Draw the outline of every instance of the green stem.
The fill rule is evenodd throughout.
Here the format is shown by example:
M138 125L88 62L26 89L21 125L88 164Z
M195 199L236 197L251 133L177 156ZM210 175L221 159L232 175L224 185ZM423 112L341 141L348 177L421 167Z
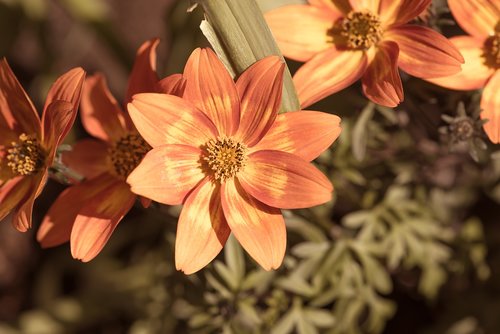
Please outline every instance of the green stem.
M222 58L229 70L236 77L258 60L270 55L275 55L283 57L266 23L262 13L255 0L194 0L194 2L200 4L205 12L206 22L202 23L201 28L218 54ZM300 105L290 72L287 67L284 76L284 84L282 108L282 112L300 110Z

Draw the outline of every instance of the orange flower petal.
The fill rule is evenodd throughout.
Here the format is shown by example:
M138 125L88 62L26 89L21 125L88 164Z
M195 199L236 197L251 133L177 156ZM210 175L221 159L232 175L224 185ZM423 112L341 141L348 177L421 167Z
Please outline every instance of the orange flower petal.
M203 49L198 48L192 53L187 62L184 71L184 76L187 80L184 97L205 113L213 122L216 126L220 134L229 136L233 135L238 128L240 116L239 101L235 85L229 73L223 64L212 50L207 48Z
M426 10L430 4L431 4L432 0L380 0L380 14L383 27L387 27L393 25L399 25L404 24L410 21L415 18Z
M270 206L285 209L292 209L305 208L322 204L330 200L333 187L328 179L315 167L307 161L295 155L289 153L278 151L267 150L265 151L260 151L250 154L246 167L238 176L242 186L250 195Z
M379 11L379 5L381 0L349 0L349 4L350 3L353 10L356 11L368 10L373 13L378 13Z
M156 50L160 41L157 37L143 43L138 49L133 67L129 77L128 85L125 102L125 103L132 102L132 96L138 93L151 92L157 92L157 83L159 79L156 72Z
M144 94L134 95L133 103L128 105L129 112L138 130L144 138L149 143L154 147L166 144L184 144L198 147L206 143L208 140L217 136L217 130L208 117L198 109L185 100L175 96L163 94Z
M64 164L74 171L88 179L93 178L109 170L108 159L108 146L102 141L91 139L83 139L74 144L71 151L63 152L62 157Z
M126 134L127 130L133 128L128 117L122 110L120 106L109 90L106 80L102 74L96 74L86 79L83 90L81 106L81 119L86 131L93 136L105 141L117 140Z
M53 247L69 241L72 228L79 211L95 196L116 182L116 179L107 174L102 174L97 177L68 188L61 193L52 205L44 218L40 227L37 233L37 239L43 248Z
M27 195L31 188L31 181L29 177L18 176L6 181L0 188L0 221L6 217Z
M330 11L336 17L341 17L343 13L348 13L350 9L350 5L347 0L334 1L330 0L308 0L308 3L313 6L317 7L321 9Z
M236 178L232 178L223 184L221 190L223 211L229 226L237 239L250 256L266 270L276 269L281 265L284 255L286 247L286 230L283 217L279 209L268 206L258 201L246 193L238 182Z
M46 126L44 124L44 117L47 113L48 109L52 103L59 100L69 102L73 107L73 111L71 114L71 119L66 121L66 128L62 129L58 129L58 138L64 139L68 132L70 131L76 117L77 111L80 103L80 99L85 78L85 71L81 68L74 68L58 78L51 87L46 98L42 120L42 128L47 132Z
M303 62L307 61L317 54L331 47L331 37L328 36L328 31L332 28L335 21L343 15L339 12L329 10L329 7L318 7L306 5L290 5L277 8L265 13L265 18L284 56L294 60ZM289 24L292 22L300 22L300 24Z
M187 198L181 213L177 227L175 247L175 257L176 269L182 271L186 274L191 274L203 268L215 258L220 253L230 234L230 230L223 213L220 194L220 187L215 185L207 179L203 183L196 187L193 191Z
M38 134L41 132L41 125L39 117L31 101L15 76L5 58L0 59L0 130L2 135L10 130L14 130L18 135L24 132L29 135Z
M236 84L237 90L241 100L241 117L240 126L237 133L238 137L249 146L255 145L267 132L276 118L282 101L283 81L283 73L285 65L278 56L270 56L258 61L250 67L241 75Z
M177 205L182 203L187 195L205 176L201 166L200 158L202 154L201 148L183 145L165 145L155 148L147 153L143 160L135 170L128 176L127 181L131 187L131 191L137 194L151 199L158 202L171 205Z
M398 69L398 46L395 42L387 41L379 43L377 52L375 56L362 79L363 89L364 94L371 100L378 104L389 107L396 107L399 103L403 101L403 89L401 80Z
M20 205L14 209L14 214L12 220L12 224L17 230L21 232L25 232L32 227L32 214L34 202L36 198L40 193L44 186L47 179L47 171L43 172L31 177L26 177L29 181L29 187L28 191L20 202Z
M411 25L404 25L399 27L390 29L385 33L384 37L388 40L396 42L399 48L399 53L398 64L400 68L411 75L421 78L426 78L441 77L455 74L459 72L464 61L463 57L454 45L446 38L437 32L426 27Z
M117 225L134 204L136 196L130 192L128 185L121 181L115 181L115 183L96 195L81 208L78 215L75 219L70 239L72 256L84 262L88 262L98 255L106 244Z
M453 15L457 21L458 24L469 34L480 38L484 38L490 35L494 34L496 25L500 19L500 3L496 0L448 0L448 4Z
M137 129L144 139L153 147L160 146L166 144L180 144L198 147L204 144L212 138L217 137L218 133L214 125L206 115L186 100L172 95L160 94L143 93L134 96L133 102L128 105L129 113Z
M484 41L475 37L467 36L457 36L450 39L451 41L463 56L465 61L462 67L462 71L454 75L440 78L425 79L437 85L451 89L462 90L470 90L479 89L485 86L487 81L493 74L495 70L485 65L483 56L483 47Z
M485 131L492 142L496 144L500 143L500 74L500 70L497 70L495 74L487 84L483 92L481 103L481 107L482 111L481 116L482 119L488 119L489 121L483 126Z
M361 78L367 67L367 57L364 51L349 51L339 50L333 47L315 56L302 66L295 74L293 78L302 108L305 108L318 101L349 86L356 81Z
M181 74L173 74L159 81L157 85L158 85L157 91L162 93L174 95L179 96L183 95L185 89L186 81Z
M340 118L334 115L326 113L313 111L302 111L298 112L292 112L278 115L273 125L261 141L251 149L251 152L263 150L273 150L282 151L295 154L308 161L313 160L329 147L338 137L341 133Z
M48 150L49 156L46 163L49 167L52 163L52 160L56 152L58 146L64 138L64 134L68 134L66 130L71 128L75 119L77 111L72 103L65 101L58 100L51 103L46 109L43 115L42 120L43 129L42 136L43 144Z

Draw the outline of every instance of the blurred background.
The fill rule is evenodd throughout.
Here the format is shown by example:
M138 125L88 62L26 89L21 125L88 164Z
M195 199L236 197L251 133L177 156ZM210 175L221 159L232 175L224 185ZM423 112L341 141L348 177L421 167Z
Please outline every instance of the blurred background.
M41 219L63 186L51 180L36 204L33 230L23 235L15 231L7 220L0 223L0 334L119 333L141 334L172 333L436 333L459 334L500 333L500 218L500 152L486 138L478 119L480 92L452 92L402 74L406 101L394 110L372 105L361 94L360 85L353 86L315 105L313 109L337 114L343 118L343 135L333 146L316 160L317 166L329 176L335 187L334 201L308 210L284 211L288 232L287 256L280 270L263 272L231 238L220 256L204 270L188 277L176 271L172 261L176 224L180 208L155 205L146 211L137 205L124 219L101 254L87 265L72 259L68 245L41 251L34 237ZM187 14L187 0L151 0L133 1L105 0L0 0L0 56L5 56L35 104L41 106L53 79L72 67L81 66L90 73L104 72L114 95L122 101L136 49L148 39L159 36L158 65L160 76L180 72L193 48L209 45L198 28L203 16L199 9ZM435 1L432 9L417 22L441 31L448 37L463 33L455 24L444 1ZM66 144L87 136L78 120ZM300 0L260 0L262 10ZM474 130L465 138L456 129L465 122ZM289 62L292 73L301 64Z

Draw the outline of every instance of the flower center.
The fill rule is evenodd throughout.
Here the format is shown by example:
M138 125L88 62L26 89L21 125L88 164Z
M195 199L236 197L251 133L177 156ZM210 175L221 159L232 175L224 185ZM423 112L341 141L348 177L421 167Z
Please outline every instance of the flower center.
M486 65L492 68L500 68L500 21L498 25L497 23L497 28L495 34L489 37L486 41L484 45L484 54Z
M346 39L347 47L351 49L361 49L365 50L368 49L378 42L381 38L382 34L381 22L379 16L368 11L352 11L340 21L340 35Z
M474 135L475 131L475 129L474 124L472 120L468 118L466 118L458 120L450 125L451 130L456 139L460 141L465 141L469 139Z
M26 176L35 174L44 166L46 155L35 136L30 136L24 133L19 136L19 141L15 142L11 142L11 146L7 147L7 154L6 158L7 162L7 166L11 168L15 175L19 175Z
M124 179L138 166L147 152L151 150L151 146L138 134L129 134L116 141L114 145L108 149L109 158L113 168L114 174L118 177Z
M235 176L245 165L247 157L246 156L246 152L247 148L245 144L238 142L231 138L222 137L220 138L210 140L205 146L206 156L202 158L208 165L208 167L211 171L215 180L220 182L224 182L228 179Z

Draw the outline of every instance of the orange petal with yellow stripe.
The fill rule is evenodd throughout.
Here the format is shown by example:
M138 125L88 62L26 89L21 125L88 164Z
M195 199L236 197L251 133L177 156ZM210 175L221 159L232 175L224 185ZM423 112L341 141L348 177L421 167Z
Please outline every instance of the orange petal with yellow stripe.
M338 137L341 133L340 120L338 116L326 113L313 111L301 111L299 112L291 112L278 115L273 125L261 141L256 146L252 147L250 152L265 150L271 150L282 151L294 154L308 161L313 160L329 147Z
M128 105L129 113L137 129L141 135L152 147L156 147L167 144L178 144L189 145L199 147L218 135L217 129L207 116L186 100L173 95L146 93L134 95L133 102Z
M276 269L281 265L286 248L286 230L284 220L280 210L266 205L257 200L245 192L235 177L222 184L221 190L223 211L231 230L244 249L249 253L252 258L266 270Z
M265 18L276 40L280 49L284 56L294 60L303 62L307 61L317 54L331 47L331 37L328 36L328 31L333 27L333 23L343 15L341 13L329 10L328 7L318 8L320 7L305 5L290 5L277 8L265 13ZM300 24L291 24L291 22L300 22Z
M430 78L448 76L460 72L464 59L458 50L447 38L435 31L426 27L414 25L404 25L387 31L384 36L388 40L394 41L398 44L399 50L398 66L403 70L411 75L421 78Z
M139 93L150 92L157 92L157 84L159 80L156 71L156 50L159 43L159 38L154 38L142 44L137 51L135 61L131 72L129 78L125 102L125 104L132 101L132 96Z
M448 4L450 9L458 24L468 33L476 37L483 38L494 34L497 25L500 19L500 2L497 0L448 0Z
M404 24L410 21L415 18L422 13L428 8L432 1L433 0L380 0L380 17L383 27L388 27L392 25L397 26Z
M500 70L497 70L495 74L487 84L483 92L481 103L481 109L483 110L481 114L481 119L488 119L488 122L483 125L484 129L488 136L491 141L496 144L500 143L500 74Z
M305 208L322 204L330 200L333 187L327 177L309 162L293 154L280 151L265 150L256 152L249 155L247 163L244 170L239 173L238 177L243 188L252 196L269 206L286 209L292 209Z
M86 79L83 89L80 114L83 126L89 134L104 141L110 141L117 140L127 133L127 129L132 129L130 121L123 111L118 103L109 90L105 77L101 74L96 74Z
M178 96L182 96L184 92L186 81L182 74L175 74L168 76L161 80L157 84L157 91L161 93L169 94Z
M232 136L238 128L240 118L239 99L234 82L224 65L210 48L199 48L193 51L186 64L184 71L184 77L187 81L184 93L184 98L188 100L201 110L213 121L221 135Z
M395 107L404 99L402 84L398 69L398 55L399 51L398 46L395 42L387 41L379 43L377 52L375 56L362 79L363 92L369 99L378 104L389 107Z
M293 78L302 108L305 108L322 99L347 87L362 77L367 67L367 57L364 51L353 51L339 50L332 46L331 48L315 56L301 67L295 74Z
M225 218L221 204L220 187L207 179L194 189L187 198L179 218L176 235L175 248L175 262L177 270L181 270L186 274L191 274L203 268L215 258L220 252L229 237L230 230Z
M275 120L281 105L283 86L283 73L285 65L279 57L275 56L270 56L258 61L250 67L241 75L236 84L237 90L241 100L241 119L239 128L237 132L237 137L249 146L255 145L267 132Z
M349 0L349 4L350 3L353 10L354 11L360 11L367 10L375 14L377 14L379 11L380 0ZM398 0L393 0L396 1L400 1Z
M85 71L81 68L75 68L70 70L58 78L51 87L46 98L43 114L45 117L48 108L54 101L66 101L72 105L71 119L67 120L65 129L58 129L60 138L64 138L71 129L77 114L77 110L79 106L82 93L82 89L85 78ZM42 116L42 128L43 126L44 119Z
M182 203L187 195L205 176L201 166L200 158L203 153L199 148L185 145L166 145L157 147L148 152L137 168L128 176L127 181L131 187L131 191L137 194L161 203L172 205L177 205Z
M6 181L0 188L0 221L4 218L21 202L23 198L26 198L31 187L31 181L29 177L18 176Z
M484 51L483 50L484 40L469 36L458 36L450 38L450 42L454 44L464 58L464 63L461 72L451 76L427 79L426 80L440 86L457 90L473 90L483 88L486 84L489 78L494 74L495 70L485 65L485 60L483 56Z
M308 0L308 3L313 6L317 7L323 10L326 10L330 12L336 17L340 17L344 14L348 13L350 9L350 5L348 1L348 0L333 1L331 0Z
M96 195L80 210L78 215L75 220L70 239L72 256L76 259L86 262L91 260L100 253L108 241L118 224L134 204L136 197L129 189L128 185L124 181L117 180L115 183Z
M85 206L87 202L114 183L116 182L116 179L108 174L101 174L101 175L66 189L61 193L52 205L44 218L40 227L37 233L37 239L43 248L53 247L69 241L74 222L81 208Z
M33 134L39 134L41 131L41 123L38 115L30 99L24 90L9 66L6 59L2 58L0 61L0 129L2 136L6 133L14 129L17 135L22 133Z

